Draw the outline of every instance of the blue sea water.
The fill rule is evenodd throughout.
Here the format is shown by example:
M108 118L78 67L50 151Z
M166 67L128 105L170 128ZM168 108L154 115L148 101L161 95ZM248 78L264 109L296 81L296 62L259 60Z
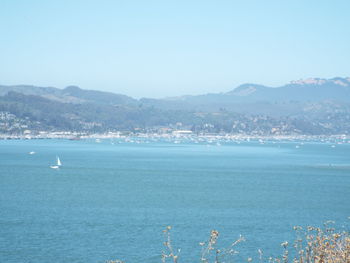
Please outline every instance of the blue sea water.
M174 247L181 248L180 262L198 262L201 249L199 242L206 241L212 229L220 231L218 246L223 247L228 246L242 234L247 240L236 249L240 251L237 257L256 256L258 247L263 251L265 257L282 254L280 243L294 238L293 225L319 225L328 220L335 220L339 227L348 224L350 213L350 144L342 144L332 148L330 143L308 142L302 145L298 142L247 142L239 144L233 142L221 143L221 146L183 142L176 144L164 141L145 143L136 143L114 140L104 140L100 143L90 140L75 141L61 140L2 140L0 144L0 262L31 262L35 263L60 262L103 262L114 259L120 259L126 262L159 262L164 239L162 230L169 225L173 226L171 232ZM59 170L49 169L54 162L57 154L64 165ZM27 153L35 150L33 156Z

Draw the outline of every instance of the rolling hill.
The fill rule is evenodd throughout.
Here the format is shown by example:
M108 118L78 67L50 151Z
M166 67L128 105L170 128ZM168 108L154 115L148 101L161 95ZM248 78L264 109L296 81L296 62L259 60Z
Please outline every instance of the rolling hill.
M21 133L24 129L39 130L58 130L96 132L103 132L112 130L139 131L156 131L159 127L178 128L179 124L182 128L191 129L196 132L225 132L255 134L348 134L350 130L350 78L343 78L323 79L315 78L305 80L293 81L286 85L274 88L255 84L244 84L226 93L208 94L196 96L184 96L160 99L143 98L139 100L124 95L107 92L91 90L85 90L75 86L70 86L64 89L59 89L51 87L39 87L26 85L8 86L0 86L0 132Z

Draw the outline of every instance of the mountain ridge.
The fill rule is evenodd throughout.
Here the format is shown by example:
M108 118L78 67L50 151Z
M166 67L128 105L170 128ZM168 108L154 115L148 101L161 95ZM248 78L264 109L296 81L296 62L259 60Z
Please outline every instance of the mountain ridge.
M241 104L268 103L275 103L279 104L288 103L291 101L308 102L317 102L333 100L342 103L350 103L350 78L338 78L327 79L313 78L302 80L294 81L279 87L270 87L258 84L249 83L243 84L232 90L224 93L214 93L192 96L185 96L160 99L154 99L142 98L141 100L144 104L171 109L181 108L191 110L216 110L223 107L232 110L238 110L236 106Z
M87 101L96 100L94 96L99 95L105 97L101 100L107 102L111 103L113 98L117 101L122 98L122 102L128 101L129 103L139 101L146 99L154 100L183 101L197 97L216 96L225 96L225 95L241 97L246 97L252 95L257 92L267 91L269 92L286 91L286 89L297 88L305 89L308 88L333 88L337 87L342 88L349 88L345 90L350 91L350 81L350 77L335 77L330 79L320 78L310 78L291 81L284 85L276 87L271 87L259 84L251 83L244 83L229 91L218 93L211 93L196 95L184 95L173 97L167 97L158 99L152 98L144 97L139 100L126 95L117 93L97 90L86 90L74 85L67 86L63 89L47 86L49 87L45 87L30 85L0 85L0 96L3 96L10 91L21 93L28 95L33 95L46 96L50 95L63 96L70 96L83 98ZM299 92L302 90L296 90Z
M228 132L254 134L346 134L350 133L350 78L316 79L316 78L291 82L281 87L274 88L256 84L247 83L225 93L214 93L192 96L184 96L160 99L142 98L138 100L125 95L95 90L85 90L75 86L69 86L63 89L59 89L51 87L39 87L28 85L0 86L0 132L22 132L26 129L35 130L68 130L92 132L103 132L113 130L135 130L154 131L162 127L168 129L173 129L179 127L189 129L198 132Z
M124 104L128 103L130 104L134 103L135 104L137 100L125 95L109 92L94 90L88 90L82 89L77 86L68 86L64 89L60 89L52 87L44 87L29 85L14 85L10 86L0 85L0 96L3 96L12 91L26 95L32 95L41 96L49 99L56 100L61 102L76 103L93 102L97 103L116 104Z

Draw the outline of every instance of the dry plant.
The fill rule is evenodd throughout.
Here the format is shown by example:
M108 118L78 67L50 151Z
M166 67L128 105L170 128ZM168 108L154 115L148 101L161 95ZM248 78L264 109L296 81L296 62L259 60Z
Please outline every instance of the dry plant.
M286 241L280 244L283 248L283 253L280 257L274 258L271 257L264 261L262 250L258 249L258 259L259 263L267 262L272 263L350 263L350 237L349 232L344 231L340 232L331 227L332 221L329 221L324 224L324 228L313 227L309 226L304 229L298 225L294 227L296 234L296 239L293 243L293 250L289 251L289 242ZM235 246L246 240L241 236L227 248L221 249L216 248L217 241L220 233L216 230L212 230L208 241L199 243L202 248L200 259L200 263L222 263L234 261L234 256L239 252L235 250ZM161 259L162 263L170 262L174 263L178 263L180 248L175 254L171 241L170 233L171 227L169 226L163 231L165 238L164 246L165 248L161 255ZM107 263L125 263L116 259L115 261L107 261ZM254 258L248 257L246 262L252 262Z
M174 250L171 243L171 239L170 234L171 226L167 226L163 231L165 238L166 241L162 244L165 246L165 251L162 251L161 257L162 263L164 263L169 259L175 263L177 263L179 252L180 254L180 250L179 248L176 255L174 252Z
M324 229L308 226L304 232L302 227L298 226L294 227L297 232L297 238L294 243L295 252L295 256L293 257L291 262L296 263L350 263L350 235L347 231L338 232L333 228L328 225L335 222L329 221L324 224L325 225ZM288 242L281 243L285 250L282 258L276 258L274 262L289 262Z
M215 247L217 240L219 236L219 232L216 230L212 230L210 236L209 240L206 242L201 242L200 245L202 246L201 259L200 259L202 263L208 263L210 262L210 258L211 252L215 252L214 261L216 263L222 262L224 258L231 258L239 252L234 249L236 245L246 240L241 236L227 248L217 249Z

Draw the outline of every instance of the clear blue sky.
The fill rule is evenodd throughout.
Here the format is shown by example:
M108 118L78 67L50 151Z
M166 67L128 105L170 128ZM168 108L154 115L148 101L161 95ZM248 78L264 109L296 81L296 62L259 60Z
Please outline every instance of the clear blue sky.
M58 0L0 0L0 84L6 85L21 84L29 84L62 88L68 85L77 85L82 88L111 91L137 97L158 97L228 91L243 83L248 82L277 86L296 79L312 77L330 78L337 76L350 76L350 1L294 0L289 1L249 0L236 1L206 0L195 1L165 0L154 1Z

